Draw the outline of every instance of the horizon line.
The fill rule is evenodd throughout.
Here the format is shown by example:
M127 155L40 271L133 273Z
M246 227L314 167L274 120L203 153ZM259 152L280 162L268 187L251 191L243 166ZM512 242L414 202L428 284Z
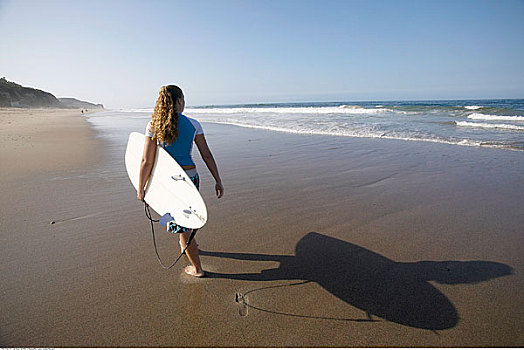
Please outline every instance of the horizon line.
M337 100L329 101L300 101L278 102L260 102L238 103L210 104L189 105L185 108L225 107L255 106L274 105L299 104L330 103L366 103L389 102L435 102L458 101L503 101L524 100L524 97L520 98L475 98L441 99L395 99L387 100L389 99L379 100L345 100L335 101ZM109 109L154 109L154 106L150 106L146 107L128 107L106 108Z

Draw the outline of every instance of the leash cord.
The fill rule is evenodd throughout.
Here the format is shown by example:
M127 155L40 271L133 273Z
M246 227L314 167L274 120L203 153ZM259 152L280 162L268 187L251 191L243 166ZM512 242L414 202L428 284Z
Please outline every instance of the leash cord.
M154 248L156 255L157 259L159 263L163 269L168 270L172 268L181 258L185 253L191 242L196 234L197 230L193 229L191 234L185 247L181 253L177 258L172 264L168 266L164 265L160 257L158 252L155 234L154 226L154 222L159 222L159 220L155 220L152 218L148 204L144 202L145 206L145 211L146 217L150 220L153 242Z

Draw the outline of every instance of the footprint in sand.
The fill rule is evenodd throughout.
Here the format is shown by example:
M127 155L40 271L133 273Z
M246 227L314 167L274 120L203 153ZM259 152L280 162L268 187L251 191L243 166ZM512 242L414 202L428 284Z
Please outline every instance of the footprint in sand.
M244 317L248 315L247 297L245 296L241 293L236 293L235 297L235 301L238 305L238 311L240 316Z

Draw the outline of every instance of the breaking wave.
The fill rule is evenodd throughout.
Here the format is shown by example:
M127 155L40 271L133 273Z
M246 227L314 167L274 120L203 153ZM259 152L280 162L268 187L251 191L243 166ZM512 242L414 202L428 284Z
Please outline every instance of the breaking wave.
M505 121L523 121L524 123L524 117L522 116L514 116L494 115L490 115L475 113L474 113L470 115L469 114L468 119L477 120L484 120L488 121L492 120Z
M210 114L214 115L233 114L272 114L305 115L318 114L327 115L331 114L335 115L346 114L350 115L355 114L370 114L385 113L387 112L394 113L398 112L391 109L385 108L367 108L356 106L341 105L337 107L243 107L221 108L190 108L186 109L186 113Z
M489 129L502 129L520 131L524 131L524 126L515 125L511 124L500 124L480 123L468 122L464 121L455 122L457 126L466 127L476 128Z
M353 103L336 102L228 105L193 107L186 108L184 114L203 122L223 124L281 132L300 134L392 139L398 140L434 142L458 145L492 147L516 150L524 150L524 100L470 100L466 101L360 102ZM130 119L149 119L154 108L138 108L118 111Z

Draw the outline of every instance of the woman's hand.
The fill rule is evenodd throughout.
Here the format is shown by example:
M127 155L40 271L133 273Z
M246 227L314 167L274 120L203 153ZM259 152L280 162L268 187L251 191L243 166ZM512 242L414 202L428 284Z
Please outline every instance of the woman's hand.
M219 183L216 183L215 187L217 198L221 198L223 196L224 192L224 188L221 182L217 182Z

